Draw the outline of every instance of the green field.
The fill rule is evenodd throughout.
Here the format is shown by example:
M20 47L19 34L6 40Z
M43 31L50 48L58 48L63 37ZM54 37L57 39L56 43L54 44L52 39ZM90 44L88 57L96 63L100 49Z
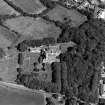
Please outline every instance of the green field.
M56 40L59 36L59 35L61 32L60 28L56 27L54 24L44 20L40 18L38 18L34 19L30 17L25 17L21 16L16 18L11 19L7 19L4 23L4 25L5 25L10 28L10 29L15 31L21 34L21 36L30 37L28 36L32 37L37 40L38 39L42 39L48 37L54 37Z
M3 57L5 58L0 59L0 79L1 77L3 81L8 82L14 82L16 80L17 74L17 70L16 69L18 65L17 61L18 57L17 55L18 53L14 50L16 49L12 49L12 50L7 51L9 50L5 51L7 56L9 56L7 58Z
M34 92L34 93L30 91L16 89L14 88L7 87L3 86L5 87L0 86L0 105L44 105L45 99L44 101L44 96L40 93L38 93Z
M20 37L18 35L14 33L0 25L0 48L5 48L12 45L12 44L16 42L16 40Z
M13 2L16 6L20 7L23 11L30 13L36 13L41 10L44 10L46 8L38 1L40 0L12 0L15 2Z
M71 26L76 27L83 23L83 22L87 20L87 18L74 9L67 9L59 5L56 6L56 7L47 13L47 16L51 19L57 21L59 21L63 23L67 23L68 25L68 22Z

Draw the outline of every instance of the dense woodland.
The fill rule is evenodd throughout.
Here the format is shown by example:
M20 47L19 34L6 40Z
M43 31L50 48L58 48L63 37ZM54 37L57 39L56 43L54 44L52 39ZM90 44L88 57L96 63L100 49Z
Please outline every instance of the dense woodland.
M95 19L91 19L82 24L81 26L77 28L67 29L67 28L63 30L58 40L60 42L66 42L70 40L76 43L78 45L74 48L69 47L67 52L60 55L60 57L61 61L65 61L67 66L68 78L67 77L69 87L72 91L71 92L76 96L82 100L83 100L87 102L93 102L93 103L98 101L97 92L98 84L100 76L100 68L99 70L100 63L105 61L105 22L101 20Z

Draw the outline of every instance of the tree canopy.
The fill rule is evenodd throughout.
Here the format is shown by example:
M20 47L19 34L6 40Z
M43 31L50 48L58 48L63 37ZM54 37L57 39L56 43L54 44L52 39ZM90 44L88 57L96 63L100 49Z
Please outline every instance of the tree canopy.
M67 77L69 88L70 89L66 92L71 92L67 94L72 94L82 100L88 102L93 102L93 103L97 102L98 98L98 94L97 92L99 80L99 74L100 72L99 67L101 63L105 61L105 23L103 20L93 19L92 19L87 21L77 28L65 28L62 32L62 33L58 39L58 42L63 42L74 41L72 42L76 43L76 47L71 48L68 48L68 51L60 55L60 60L64 62L66 62L67 68Z

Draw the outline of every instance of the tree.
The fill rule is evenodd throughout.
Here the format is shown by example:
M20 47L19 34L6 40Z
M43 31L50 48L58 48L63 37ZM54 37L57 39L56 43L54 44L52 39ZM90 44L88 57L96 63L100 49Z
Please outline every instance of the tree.
M67 74L67 67L66 62L61 62L61 91L64 95L65 94L66 90L68 87Z
M42 40L37 40L33 39L35 40L27 40L27 45L30 47L38 47L42 45Z
M0 48L0 59L2 59L5 55L6 57L6 54L4 50L2 49L4 48Z
M53 62L55 63L52 63L51 68L52 66L52 82L56 84L58 84L59 89L61 89L61 64L57 62Z
M55 105L55 104L51 98L50 97L46 97L46 100L47 104L45 105Z
M55 44L56 40L55 42L55 38L51 37L46 37L48 38L43 38L42 42L43 44L44 45Z
M104 62L105 60L105 22L102 20L94 19L90 19L85 22L80 26L76 28L71 28L65 29L61 36L60 34L59 40L60 42L64 42L64 39L66 39L66 41L74 41L72 42L76 43L76 47L71 49L60 55L60 58L61 62L66 62L67 70L67 75L68 87L69 85L68 91L71 90L73 90L68 94L72 94L82 100L88 102L93 102L94 99L94 103L97 102L97 97L94 97L98 95L92 96L90 96L96 92L98 87L97 87L99 79L99 69L98 69L102 61ZM90 98L90 97L93 97L91 101ZM68 92L64 93L67 94L67 93Z
M41 3L45 6L50 9L54 8L56 3L52 0L40 0Z
M55 93L58 92L56 93L60 92L61 88L59 85L60 84L54 83L53 83L45 81L40 81L39 79L35 78L34 74L32 73L19 73L17 76L16 82L19 84L21 84L31 89L39 89L37 90L41 89L45 90L47 92L51 92Z
M24 55L21 53L19 53L18 56L18 63L19 65L23 65L24 59Z
M23 68L17 68L17 72L20 73L22 73L24 71Z
M27 47L26 40L25 40L21 42L16 46L16 47L18 51L22 52L26 51L28 46Z

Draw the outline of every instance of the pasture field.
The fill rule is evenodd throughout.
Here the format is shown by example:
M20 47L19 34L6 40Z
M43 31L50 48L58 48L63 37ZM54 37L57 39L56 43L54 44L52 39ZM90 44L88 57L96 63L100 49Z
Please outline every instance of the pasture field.
M19 7L24 11L28 13L34 14L32 13L38 13L46 9L46 7L45 7L41 4L39 0L13 0L13 4L14 4Z
M54 37L56 40L59 36L59 35L61 32L60 28L56 27L53 23L48 22L40 18L32 19L34 18L20 16L20 17L15 18L11 19L7 19L4 23L4 25L5 25L10 28L10 29L15 31L26 37L30 37L28 36L32 37L33 35L33 38L37 40L38 39L40 39L48 37Z
M16 42L20 36L16 34L13 32L11 32L11 31L7 29L2 26L0 26L0 48L4 48L9 47L15 43L16 43Z
M0 60L0 79L1 77L2 81L9 82L13 82L13 84L16 79L17 75L17 69L16 69L18 66L18 61L17 63L18 59L18 54L16 50L17 49L10 49L12 50L4 49L3 49L6 55L6 56L1 59Z
M1 81L10 82L14 82L16 80L17 74L16 67L18 66L17 63L17 56L15 56L9 59L6 59L0 60L0 78L3 80Z
M0 104L3 105L45 105L45 98L43 94L31 91L27 91L22 89L15 88L17 89L13 88L12 88L8 86L2 86L1 84L0 89Z
M57 6L46 14L49 18L53 20L62 22L63 23L70 23L71 26L72 24L75 28L76 25L76 27L83 23L85 21L86 21L87 18L78 12L74 9L67 9L59 5L57 5Z

